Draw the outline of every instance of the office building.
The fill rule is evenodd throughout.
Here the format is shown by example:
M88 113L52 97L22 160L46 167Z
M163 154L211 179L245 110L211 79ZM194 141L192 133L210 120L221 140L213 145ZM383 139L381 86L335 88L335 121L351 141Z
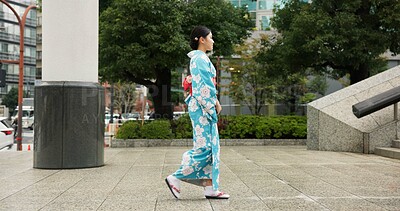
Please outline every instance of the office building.
M0 2L0 60L6 60L19 61L20 45L20 28L17 19L11 9L10 9L4 4ZM25 27L24 46L24 88L25 97L33 97L34 91L34 86L36 71L36 33L37 13L35 9L31 9L27 16ZM13 88L18 88L19 74L19 64L12 64L3 62L2 69L6 70L6 87L0 87L0 100ZM29 5L36 4L36 1L32 0L8 0L7 2L13 7L20 17L22 17L26 9Z

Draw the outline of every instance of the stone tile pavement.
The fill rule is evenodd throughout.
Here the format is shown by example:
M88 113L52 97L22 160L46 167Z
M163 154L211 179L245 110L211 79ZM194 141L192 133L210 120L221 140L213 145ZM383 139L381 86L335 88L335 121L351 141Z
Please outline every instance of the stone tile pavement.
M178 168L182 154L189 147L109 148L105 150L105 166L96 168L65 170L44 170L32 168L33 158L32 152L0 151L0 210L253 210L400 210L400 160L371 155L337 152L310 151L304 146L223 146L221 157L221 190L228 192L232 197L228 200L208 200L204 198L202 188L183 183L181 199L176 201L164 183L164 178Z

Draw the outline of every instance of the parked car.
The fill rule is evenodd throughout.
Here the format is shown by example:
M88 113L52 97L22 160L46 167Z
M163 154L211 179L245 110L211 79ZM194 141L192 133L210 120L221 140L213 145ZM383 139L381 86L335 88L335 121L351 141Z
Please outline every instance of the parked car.
M21 119L23 120L22 123L22 128L27 128L31 130L35 129L34 128L34 116L30 116L32 117L28 117L25 119Z
M14 143L14 135L13 137L14 130L13 128L7 120L7 118L5 117L0 117L0 149L7 147L10 149L11 149Z
M187 114L187 112L178 111L174 111L173 114L173 119L176 119L174 120L178 119L183 115Z
M34 110L32 106L22 106L22 128L29 128L29 129L33 128L34 120ZM18 109L17 107L14 111L13 115L11 117L11 122L14 124L16 124L18 116Z
M127 120L136 120L140 119L140 114L137 112L133 113L126 113L122 114L122 117L126 119Z
M113 116L113 122L116 123L122 123L126 120L125 119L121 114L121 116L118 114L114 113ZM105 113L105 125L107 126L109 124L111 115L107 113L106 115Z

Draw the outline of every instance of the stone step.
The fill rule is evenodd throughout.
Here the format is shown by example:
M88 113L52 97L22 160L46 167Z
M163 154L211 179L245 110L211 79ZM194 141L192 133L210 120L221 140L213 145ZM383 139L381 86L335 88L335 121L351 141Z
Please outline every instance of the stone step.
M400 148L400 140L393 140L392 143L392 147L396 148Z
M374 152L377 156L378 155L382 156L396 159L400 159L400 149L398 148L382 147L378 147L380 148L375 148Z

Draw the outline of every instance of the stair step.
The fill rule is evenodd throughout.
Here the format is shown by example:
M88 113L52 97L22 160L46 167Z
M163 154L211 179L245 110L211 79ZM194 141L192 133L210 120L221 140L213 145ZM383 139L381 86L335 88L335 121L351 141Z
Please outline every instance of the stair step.
M400 159L400 149L398 148L382 147L378 147L380 148L375 148L374 152L377 156L378 155L382 156L396 159Z
M396 148L400 148L400 140L393 140L392 143L392 147Z

